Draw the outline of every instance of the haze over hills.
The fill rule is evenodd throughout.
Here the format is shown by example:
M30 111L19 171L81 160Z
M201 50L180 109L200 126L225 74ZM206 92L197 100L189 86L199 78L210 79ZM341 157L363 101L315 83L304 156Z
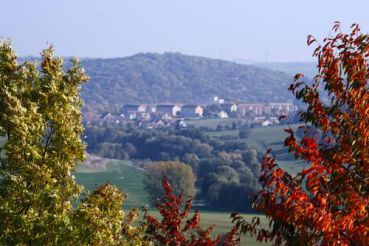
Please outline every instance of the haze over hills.
M316 65L314 62L267 62L265 63L254 63L251 65L255 66L269 69L277 71L281 71L292 75L299 73L305 74L304 75L309 78L313 78L317 74L317 70Z
M83 59L82 63L90 77L90 81L83 86L82 95L88 108L100 111L112 106L121 105L125 103L161 103L165 102L209 104L214 96L218 96L232 102L242 101L247 102L282 102L295 100L287 89L292 80L292 76L282 72L248 65L244 65L222 60L193 56L184 55L179 53L166 53L162 54L152 53L141 53L130 57L107 59Z

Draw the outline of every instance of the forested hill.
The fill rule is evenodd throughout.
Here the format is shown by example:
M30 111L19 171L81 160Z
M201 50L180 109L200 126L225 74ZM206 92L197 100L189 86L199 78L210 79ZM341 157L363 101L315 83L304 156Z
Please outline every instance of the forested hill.
M160 103L169 102L202 104L211 102L214 95L232 102L270 102L293 101L293 97L287 89L292 80L292 75L280 71L216 59L185 55L178 53L141 53L130 57L106 59L92 58L82 59L82 64L90 77L90 81L83 85L82 94L87 109L91 109L99 111L113 110L124 103ZM33 57L23 57L19 61L31 60L40 59ZM67 68L70 58L64 58Z
M292 95L286 90L291 81L291 76L283 73L247 65L243 65L226 61L193 56L189 56L177 53L166 53L162 54L146 53L124 58L104 59L83 59L83 65L90 77L90 82L84 85L82 95L88 108L104 105L117 105L125 103L154 103L167 102L190 103L208 103L215 95L232 101L264 102L293 100Z

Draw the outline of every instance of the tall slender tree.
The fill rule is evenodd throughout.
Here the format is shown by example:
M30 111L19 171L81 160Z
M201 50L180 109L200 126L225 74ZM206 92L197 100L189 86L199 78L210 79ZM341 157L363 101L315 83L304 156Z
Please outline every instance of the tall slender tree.
M40 67L30 61L18 65L16 55L9 42L0 41L0 137L3 143L0 147L0 245L63 245L68 244L89 245L93 244L116 245L128 244L139 245L149 243L142 239L144 227L130 227L135 216L133 211L125 220L122 208L124 194L107 183L88 196L75 209L72 205L80 193L81 187L76 183L72 174L78 162L84 159L85 146L80 137L83 130L81 122L81 101L79 94L81 86L88 78L76 59L72 60L69 70L64 71L62 59L53 57L53 47L43 51Z
M0 46L0 122L1 136L5 138L5 143L1 148L1 158L0 215L1 239L8 243L32 242L53 242L57 243L60 233L66 233L69 227L68 215L72 209L71 201L79 194L80 187L75 182L71 173L78 162L84 160L84 145L79 136L82 132L79 91L82 82L86 81L87 77L77 61L73 59L73 65L67 72L63 72L63 63L61 59L54 59L52 47L43 51L40 72L34 63L27 62L21 65L17 65L17 57L8 42L2 42Z

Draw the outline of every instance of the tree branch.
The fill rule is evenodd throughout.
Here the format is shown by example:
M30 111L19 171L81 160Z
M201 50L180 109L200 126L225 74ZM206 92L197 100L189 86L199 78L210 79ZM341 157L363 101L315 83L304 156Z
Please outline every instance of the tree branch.
M46 155L46 154L49 148L51 138L54 132L54 129L50 127L50 132L49 132L47 137L46 139L43 155L42 159L44 162Z

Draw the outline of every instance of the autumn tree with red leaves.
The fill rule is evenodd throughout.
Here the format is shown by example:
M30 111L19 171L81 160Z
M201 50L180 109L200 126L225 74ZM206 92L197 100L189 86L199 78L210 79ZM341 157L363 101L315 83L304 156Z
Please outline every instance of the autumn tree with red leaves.
M308 167L293 175L285 171L276 163L270 151L265 155L259 181L262 188L255 198L254 206L258 211L265 213L270 222L270 229L263 229L260 225L260 220L255 219L251 222L247 222L237 214L233 214L234 220L241 232L256 236L259 241L273 241L277 244L298 245L366 245L369 241L369 86L369 35L363 34L357 24L352 25L350 33L343 33L337 21L333 28L333 34L323 40L323 44L319 44L312 36L308 36L308 45L317 44L314 54L318 61L318 73L312 84L304 83L302 74L296 74L294 83L289 88L296 97L307 105L306 111L300 113L300 119L306 123L301 127L304 131L304 136L298 140L291 128L284 130L289 134L284 143L295 158L306 162ZM323 103L323 97L328 97L331 103Z
M162 177L162 186L165 192L161 200L156 204L156 208L158 209L161 216L161 220L159 220L153 216L149 215L145 210L144 220L147 225L147 229L146 234L148 235L148 239L158 245L168 245L175 246L179 245L192 246L214 246L219 245L230 246L237 245L238 241L235 235L236 231L234 227L222 240L219 235L214 239L211 238L211 233L215 225L213 225L206 229L201 228L199 224L200 222L200 213L196 210L193 216L186 220L189 216L193 200L189 199L183 205L183 195L181 194L178 196L173 193L171 186L166 178Z

